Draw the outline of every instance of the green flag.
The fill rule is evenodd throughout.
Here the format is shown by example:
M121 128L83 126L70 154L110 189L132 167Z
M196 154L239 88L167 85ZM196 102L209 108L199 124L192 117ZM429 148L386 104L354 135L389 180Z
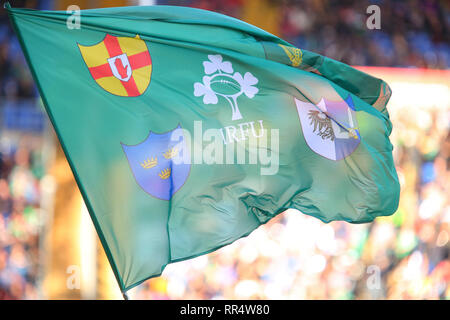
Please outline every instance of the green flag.
M341 220L356 223L373 221L374 217L393 214L398 206L399 185L392 157L392 146L389 140L391 125L386 105L391 93L386 83L329 58L297 48L273 35L239 20L211 12L183 7L156 6L97 9L71 13L7 8L46 107L122 291L126 291L149 278L160 275L167 264L208 253L243 237L288 208L294 208L327 222Z

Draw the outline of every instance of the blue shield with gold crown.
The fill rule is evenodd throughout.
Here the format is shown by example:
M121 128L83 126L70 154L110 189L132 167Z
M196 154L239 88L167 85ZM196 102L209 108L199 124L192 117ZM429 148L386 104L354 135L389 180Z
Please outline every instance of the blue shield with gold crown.
M122 143L122 147L136 181L142 189L153 197L164 200L170 200L175 193L184 185L189 175L191 166L190 161L190 153L188 148L180 125L174 129L166 133L158 134L151 131L144 141L136 145L126 145Z

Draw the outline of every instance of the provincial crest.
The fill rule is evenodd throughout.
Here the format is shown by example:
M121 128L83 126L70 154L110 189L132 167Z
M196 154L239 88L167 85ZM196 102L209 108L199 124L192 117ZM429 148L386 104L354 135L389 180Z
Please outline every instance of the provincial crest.
M350 95L345 100L337 101L329 101L323 98L316 105L295 99L297 109L301 124L303 135L309 147L315 152L322 156L335 161L343 159L352 153L358 146L361 138L359 132L354 105Z
M142 142L136 145L126 145L122 143L122 147L136 181L142 189L153 197L164 200L170 200L175 193L185 184L190 172L190 161L176 161L175 158L180 158L190 159L190 155L182 131L176 132L176 130L182 130L180 125L176 128L168 132L160 134L150 132L147 138ZM172 139L174 133L177 133L178 139Z
M85 46L78 44L79 49L92 77L100 87L112 94L125 97L135 97L141 95L147 88L150 82L152 67L152 60L146 44L138 35L134 38L128 37L118 37L107 34L101 42L91 46Z

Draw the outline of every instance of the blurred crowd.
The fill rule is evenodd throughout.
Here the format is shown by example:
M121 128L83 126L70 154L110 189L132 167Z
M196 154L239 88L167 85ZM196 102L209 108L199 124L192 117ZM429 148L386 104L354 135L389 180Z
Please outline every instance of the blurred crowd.
M37 284L39 267L40 245L40 179L43 174L42 162L38 156L39 151L33 150L29 144L31 140L23 138L17 143L10 143L2 139L0 149L0 299L15 299L19 298L34 299L38 298Z
M275 26L269 28L273 33L300 48L316 52L351 65L436 68L444 69L450 67L450 2L445 0L395 0L391 1L345 0L233 0L226 1L218 0L157 0L159 4L182 5L195 7L222 13L245 20L250 16L254 23L268 28L267 20L271 20ZM379 5L380 11L381 29L368 29L366 21L372 13L365 13L369 5ZM261 8L259 16L249 12L249 8L259 7ZM276 18L270 18L272 12L276 12Z
M259 228L247 237L208 255L169 265L161 277L149 280L136 290L135 297L141 299L344 299L450 299L450 109L415 109L413 113L407 106L395 106L391 115L394 129L391 139L394 144L396 166L401 186L401 197L399 209L393 216L378 218L371 224L354 225L344 222L335 222L327 224L294 210L289 210Z
M20 44L11 27L5 10L0 9L0 102L15 100L20 99L34 98L38 97L38 93L25 60ZM19 3L14 5L20 6Z
M44 117L38 103L38 94L18 41L11 28L3 8L0 12L0 299L38 299L38 284L40 248L40 203L41 199L40 180L44 173L43 165L40 156L41 150L36 149L37 143L44 128ZM37 1L28 1L30 5Z
M408 105L390 108L394 130L392 135L397 169L401 183L401 202L398 210L392 217L380 218L371 224L356 225L340 222L326 224L291 209L254 231L251 235L208 255L168 266L161 277L149 280L132 291L132 298L165 299L236 299L277 299L282 298L303 299L352 299L388 298L395 299L450 298L450 138L448 109L408 109ZM435 0L371 1L381 7L381 30L367 30L366 23L368 1L307 0L303 1L275 0L257 0L280 12L275 29L278 35L297 46L354 65L439 68L449 68L449 2ZM36 116L35 101L38 95L17 40L8 24L4 11L0 13L0 299L39 298L41 207L41 180L45 173L40 151L32 141L43 132L42 116ZM188 5L224 13L244 19L246 0L187 0L183 1L157 0L161 4ZM18 139L6 139L5 131L20 133ZM31 1L37 8L41 1Z

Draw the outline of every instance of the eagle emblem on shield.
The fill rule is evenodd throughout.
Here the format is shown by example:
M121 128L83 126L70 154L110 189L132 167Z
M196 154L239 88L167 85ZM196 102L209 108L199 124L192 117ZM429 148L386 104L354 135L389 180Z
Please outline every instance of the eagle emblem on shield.
M191 166L190 161L190 153L185 140L181 126L179 125L173 130L161 134L150 132L146 139L137 145L126 145L122 143L122 147L128 161L131 170L138 185L147 193L156 198L163 200L170 200L175 193L184 185L189 175Z
M129 37L118 37L107 34L104 39L100 42L91 46L85 46L78 44L79 49L92 77L100 87L112 94L124 97L136 97L141 95L147 88L150 82L152 70L152 60L146 44L137 34L135 38Z
M331 160L338 161L350 155L358 146L361 139L358 126L355 109L352 98L349 94L347 99L339 101L330 101L323 98L316 104L308 102L304 102L295 98L296 105L301 124L302 131L307 144L313 151L322 156Z

